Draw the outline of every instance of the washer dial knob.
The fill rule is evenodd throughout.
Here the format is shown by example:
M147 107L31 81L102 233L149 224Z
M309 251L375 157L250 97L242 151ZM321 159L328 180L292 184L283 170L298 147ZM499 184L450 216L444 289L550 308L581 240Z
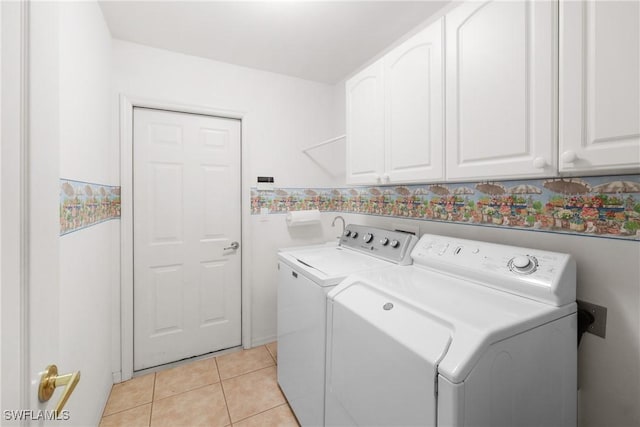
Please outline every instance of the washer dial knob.
M363 238L363 239L365 242L366 243L370 243L373 239L373 234L369 233L367 233Z
M538 264L537 259L532 256L526 255L524 256L517 256L509 260L508 265L509 269L515 273L524 274L530 274L537 270Z
M399 245L399 241L394 239L394 240L391 241L390 244L392 248L397 248Z
M385 245L389 244L389 239L387 237L383 237L385 238L380 239L379 243L383 246L387 246Z
M512 263L515 268L522 269L527 267L531 264L531 260L526 256L520 256L512 259Z
M354 231L351 233L351 237L354 239L357 238L358 234L358 232Z
M347 229L347 230L344 231L344 235L345 237L349 237L351 235L351 231Z

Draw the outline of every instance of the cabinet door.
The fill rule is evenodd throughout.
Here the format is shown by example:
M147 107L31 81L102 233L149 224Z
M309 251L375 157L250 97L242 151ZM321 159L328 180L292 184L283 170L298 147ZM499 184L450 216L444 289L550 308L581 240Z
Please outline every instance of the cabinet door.
M442 47L443 39L443 18L436 22L392 51L384 57L385 97L385 173L383 181L398 182L420 182L443 179L444 145L444 96Z
M380 178L384 168L384 116L383 105L384 101L382 60L379 60L346 82L346 112L347 180L348 184L375 184L380 182Z
M557 3L546 1L489 1L464 3L446 15L447 101L447 136L446 163L448 179L502 178L551 175L556 172L557 152L555 125L556 79Z
M561 2L560 19L560 162L560 171L588 171L625 170L636 171L640 168L640 4L636 1L621 1L573 2Z

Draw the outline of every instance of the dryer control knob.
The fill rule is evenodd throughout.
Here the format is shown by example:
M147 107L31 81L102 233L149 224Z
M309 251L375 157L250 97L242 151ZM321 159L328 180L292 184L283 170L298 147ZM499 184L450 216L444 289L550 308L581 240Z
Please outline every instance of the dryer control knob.
M367 233L363 238L363 239L365 242L366 243L370 243L373 239L373 235L371 233Z
M387 246L385 245L389 244L389 239L385 237L386 238L382 238L379 242L382 246Z
M527 267L531 264L531 260L526 256L521 256L513 258L512 263L513 266L519 269L522 269Z
M349 237L351 235L351 231L347 229L347 230L344 231L344 235L345 237Z
M354 231L351 233L351 237L354 239L357 238L358 234L358 232Z
M397 248L399 245L399 241L394 239L394 240L391 241L390 244L392 248Z
M509 260L508 267L512 272L520 274L530 274L536 271L538 266L538 263L536 258L532 256L517 256Z

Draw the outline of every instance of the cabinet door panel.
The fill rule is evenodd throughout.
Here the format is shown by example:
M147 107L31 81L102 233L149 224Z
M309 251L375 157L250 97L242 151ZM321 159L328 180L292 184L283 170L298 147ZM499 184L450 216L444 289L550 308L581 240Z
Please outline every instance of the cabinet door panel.
M624 170L639 171L640 162L640 2L562 2L560 14L561 29L560 92L560 171L573 171Z
M441 180L443 176L443 123L444 97L442 48L443 38L443 19L436 22L392 51L385 58L385 170L391 182L413 182L433 180Z
M378 61L355 76L346 83L347 121L346 125L347 145L347 183L352 184L375 184L379 179L384 167L384 115L383 104L384 100L383 85L383 74L382 61Z
M550 175L555 172L556 147L554 130L555 78L556 2L512 2L490 1L465 3L447 14L447 179L496 178Z

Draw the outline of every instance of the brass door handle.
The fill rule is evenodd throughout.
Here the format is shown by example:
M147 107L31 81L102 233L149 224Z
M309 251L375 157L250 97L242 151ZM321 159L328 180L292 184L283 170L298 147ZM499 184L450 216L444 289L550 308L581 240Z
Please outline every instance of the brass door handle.
M38 391L38 397L41 402L46 402L51 398L56 388L61 386L65 386L62 394L54 410L57 417L63 408L74 390L80 379L80 371L77 371L70 374L62 375L58 375L58 370L56 365L49 365L43 374L42 374Z

